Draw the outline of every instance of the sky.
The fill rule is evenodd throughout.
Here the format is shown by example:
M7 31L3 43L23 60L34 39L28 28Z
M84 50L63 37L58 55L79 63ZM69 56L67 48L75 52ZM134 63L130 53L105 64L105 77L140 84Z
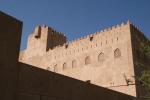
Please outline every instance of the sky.
M58 31L65 33L69 41L90 34L104 29L120 23L125 22L130 19L134 25L138 26L143 33L149 38L150 38L150 0L0 0L0 11L2 11L22 21L23 21L22 39L21 42L21 50L25 49L26 47L28 35L32 33L33 32L35 27L39 25L47 25L57 30Z

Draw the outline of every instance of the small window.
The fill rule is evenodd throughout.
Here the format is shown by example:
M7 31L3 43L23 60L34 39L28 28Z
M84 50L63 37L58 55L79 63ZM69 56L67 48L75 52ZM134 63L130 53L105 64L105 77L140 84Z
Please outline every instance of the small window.
M52 30L52 33L54 33L54 30Z
M89 56L88 55L85 59L85 65L87 65L91 63L91 60Z
M65 46L66 50L68 48L68 44L66 44Z
M91 44L91 49L93 47Z
M79 48L78 51L79 53Z
M118 42L118 38L117 36L117 40Z
M93 39L93 37L90 37L90 41L94 40Z
M98 56L98 62L103 62L105 60L104 55L105 54L101 52Z
M95 47L97 47L97 44L95 44Z
M83 47L82 50L83 52Z
M113 44L113 40L112 38L112 42Z
M77 67L77 63L76 60L73 60L72 63L72 68L73 68Z
M115 49L114 54L115 59L116 58L120 58L121 57L121 53L120 49L116 48L118 49Z
M66 70L67 68L67 64L65 62L63 65L63 70Z

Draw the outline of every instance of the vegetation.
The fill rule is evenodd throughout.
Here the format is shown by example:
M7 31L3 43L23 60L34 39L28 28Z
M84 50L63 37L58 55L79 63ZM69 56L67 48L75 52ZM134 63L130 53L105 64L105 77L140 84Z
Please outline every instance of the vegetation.
M142 75L139 79L141 83L142 82L145 87L147 87L147 88L150 92L150 70L146 71L143 71Z
M139 50L141 51L139 52L142 57L139 58L141 58L136 65L138 66L141 71L140 76L139 74L138 80L142 85L147 92L147 95L144 96L145 100L150 100L150 44L149 43L147 44L141 44L140 48L141 47Z
M143 51L145 55L145 56L149 61L150 59L150 45L148 43L148 45L143 47Z

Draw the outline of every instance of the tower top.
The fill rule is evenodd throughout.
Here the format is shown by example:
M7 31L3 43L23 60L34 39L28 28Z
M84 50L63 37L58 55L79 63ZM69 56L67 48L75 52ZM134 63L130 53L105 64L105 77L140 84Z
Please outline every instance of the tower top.
M33 33L35 37L36 38L40 38L41 36L41 34L46 34L44 33L53 34L60 34L65 37L65 34L61 32L56 31L55 29L46 25L38 25L35 29Z
M132 24L131 20L129 19L127 22L127 24Z

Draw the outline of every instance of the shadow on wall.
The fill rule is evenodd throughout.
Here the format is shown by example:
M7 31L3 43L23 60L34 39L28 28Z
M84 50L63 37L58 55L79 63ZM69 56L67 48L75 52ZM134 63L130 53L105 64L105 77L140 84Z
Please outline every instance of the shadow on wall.
M22 63L19 63L20 68L19 73L19 90L18 94L19 99L17 100L135 100L135 98L118 92L101 87L88 83L90 82L85 82L78 80L65 76L52 72L45 70L37 68L33 66Z

